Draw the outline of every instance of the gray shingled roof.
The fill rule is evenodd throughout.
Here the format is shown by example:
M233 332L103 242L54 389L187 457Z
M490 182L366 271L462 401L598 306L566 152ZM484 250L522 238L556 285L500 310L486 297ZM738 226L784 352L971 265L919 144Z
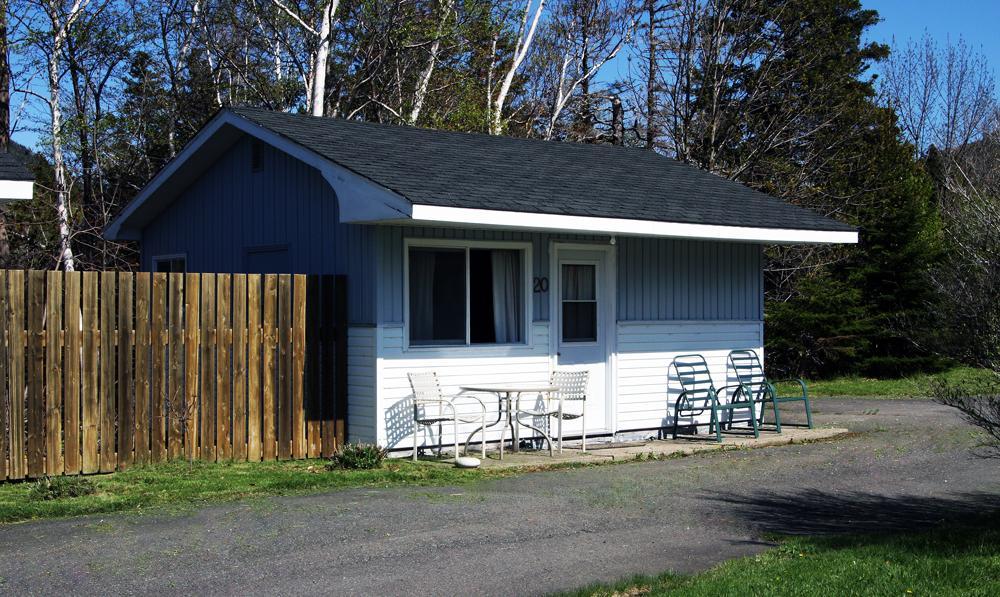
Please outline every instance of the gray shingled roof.
M235 108L233 112L403 196L415 204L510 211L732 226L836 231L852 231L855 228L756 191L741 184L645 150L610 146L556 142L443 131L283 113L251 108Z
M34 180L34 176L25 165L22 156L2 151L0 151L0 180L14 180L21 181Z

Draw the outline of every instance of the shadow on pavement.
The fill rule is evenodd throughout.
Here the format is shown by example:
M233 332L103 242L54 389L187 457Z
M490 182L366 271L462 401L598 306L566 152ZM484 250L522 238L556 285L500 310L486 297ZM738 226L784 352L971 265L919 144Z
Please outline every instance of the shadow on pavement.
M927 530L937 528L945 524L964 527L984 526L998 528L1000 519L1000 495L979 492L959 494L949 497L910 496L906 495L887 496L860 492L828 492L817 490L804 490L790 493L761 492L747 496L704 494L703 498L718 505L728 516L739 519L761 533L784 535L828 535L894 533Z

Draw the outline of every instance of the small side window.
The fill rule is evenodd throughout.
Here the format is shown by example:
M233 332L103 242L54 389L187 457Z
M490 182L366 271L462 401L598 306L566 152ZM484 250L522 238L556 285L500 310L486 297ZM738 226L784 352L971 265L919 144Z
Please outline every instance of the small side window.
M262 143L258 140L253 140L251 146L251 171L255 173L262 171Z
M169 273L186 273L186 258L182 256L168 256L166 257L155 257L153 261L154 266L153 268L154 272Z

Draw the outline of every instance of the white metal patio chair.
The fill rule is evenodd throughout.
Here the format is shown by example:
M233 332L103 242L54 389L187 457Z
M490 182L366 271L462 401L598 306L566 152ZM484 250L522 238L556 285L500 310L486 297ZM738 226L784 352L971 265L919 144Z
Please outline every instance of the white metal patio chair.
M418 440L420 426L429 427L438 426L438 457L440 457L443 443L443 424L450 421L453 426L454 449L455 459L459 457L459 446L458 423L478 423L485 427L486 419L486 409L484 404L478 397L468 394L460 394L448 397L444 395L435 372L407 373L413 392L413 461L417 460L419 451ZM460 399L467 399L478 406L479 411L476 415L460 413L456 407L456 402ZM482 444L482 456L485 460L485 440Z
M540 408L521 408L518 403L517 411L518 423L521 424L519 417L523 415L531 417L551 417L557 419L558 423L557 433L559 453L563 451L563 420L569 420L580 419L583 426L582 437L582 451L586 450L585 403L589 372L585 371L564 371L556 370L551 374L550 385L557 389L544 398ZM581 406L578 413L575 409L566 410L567 402L580 402Z

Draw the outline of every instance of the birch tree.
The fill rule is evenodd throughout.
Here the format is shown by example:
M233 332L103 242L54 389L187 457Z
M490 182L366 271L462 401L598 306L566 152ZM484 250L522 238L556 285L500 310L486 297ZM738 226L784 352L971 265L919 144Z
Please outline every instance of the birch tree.
M438 20L434 35L428 48L428 53L425 64L419 75L413 97L411 108L406 119L407 124L416 125L424 105L429 88L431 79L441 50L442 39L449 19L453 17L454 9L454 0L439 0L438 5Z
M70 220L70 185L63 148L62 86L61 81L63 73L61 61L64 49L70 29L83 14L91 0L75 0L69 4L56 0L48 0L42 5L50 25L46 42L46 67L48 87L48 103L50 115L50 128L52 160L58 231L60 241L59 262L66 271L74 271L75 261L71 242L73 235Z
M525 0L523 8L519 13L517 30L514 38L515 43L510 61L502 70L503 74L498 87L494 93L491 80L487 86L488 100L490 110L488 115L489 125L489 134L498 135L503 132L503 112L506 105L513 81L531 49L540 20L545 10L546 0ZM498 40L495 37L492 43L494 57ZM494 63L490 70L492 80L492 72L499 66Z
M340 0L323 0L309 10L293 8L281 0L272 0L275 6L297 24L306 35L312 38L312 49L309 61L310 68L306 85L306 98L310 114L317 116L325 116L326 79L334 29L334 20ZM315 21L315 25L310 23L311 18ZM316 15L310 18L309 14Z

